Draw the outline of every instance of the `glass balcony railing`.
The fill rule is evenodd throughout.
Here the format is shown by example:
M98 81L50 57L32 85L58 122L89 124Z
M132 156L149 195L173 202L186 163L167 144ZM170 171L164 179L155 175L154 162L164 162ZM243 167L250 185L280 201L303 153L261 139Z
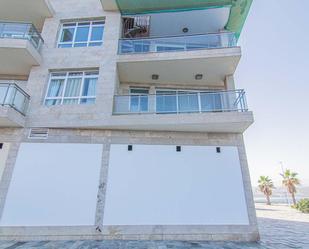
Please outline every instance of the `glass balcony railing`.
M218 33L198 35L177 36L169 37L150 38L132 39L119 39L119 49L118 53L121 54L148 53L153 52L166 52L185 51L189 51L203 49L223 48L234 47L237 45L237 40L235 34L230 32L226 32L222 33Z
M0 22L0 38L22 39L25 39L30 41L38 51L44 42L40 34L36 29L33 24L26 23L6 22Z
M149 113L156 114L171 114L194 113L219 112L243 112L248 111L244 90L236 90L232 91L223 91L201 92L179 92L176 94L167 94L145 95L118 95L114 97L114 107L113 114L145 114Z
M30 98L28 94L23 91L20 87L13 83L0 83L0 106L8 106L14 109L23 115L25 115L28 107Z

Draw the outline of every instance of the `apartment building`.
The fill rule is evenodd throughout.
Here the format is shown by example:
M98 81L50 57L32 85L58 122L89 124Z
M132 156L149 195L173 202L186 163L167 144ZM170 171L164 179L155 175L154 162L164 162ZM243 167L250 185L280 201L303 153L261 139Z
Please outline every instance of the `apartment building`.
M243 133L253 122L253 113L248 110L244 90L236 88L233 76L242 54L237 42L249 11L252 0L198 0L194 1L176 0L171 1L157 0L2 0L0 4L0 239L32 240L37 239L120 239L137 240L221 240L254 241L259 237L243 137Z

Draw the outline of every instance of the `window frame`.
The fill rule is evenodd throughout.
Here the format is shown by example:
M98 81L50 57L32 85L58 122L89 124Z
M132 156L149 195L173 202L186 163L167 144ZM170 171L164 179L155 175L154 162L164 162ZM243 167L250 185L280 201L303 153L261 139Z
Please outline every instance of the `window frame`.
M96 95L92 95L86 96L82 95L83 90L85 82L85 79L92 79L96 78L97 80L95 88L97 89L97 84L99 76L99 71L97 70L92 70L90 71L78 71L56 72L51 72L49 76L49 79L43 104L44 106L48 107L57 106L74 105L78 105L83 104L81 105L90 104L95 104L96 102ZM64 97L67 85L69 79L76 79L80 77L81 81L81 82L78 96ZM64 80L63 85L63 89L61 93L61 96L53 97L48 97L48 95L51 83L53 79ZM54 100L56 101L60 100L60 103L51 105L45 103L50 100ZM84 99L94 99L94 103L82 103L80 102ZM77 103L65 104L64 101L67 100L76 100L77 98L78 102ZM69 75L71 74L75 74L80 72L81 76L73 75ZM60 75L55 75L58 74Z
M99 20L89 20L79 21L65 22L61 23L60 31L58 37L57 44L57 48L67 48L88 47L94 47L96 46L91 46L92 43L102 43L99 45L95 45L98 46L103 46L104 42L105 21L105 19L101 19ZM87 27L85 26L89 27L87 41L80 41L76 42L76 35L78 27ZM74 28L73 38L72 41L68 42L62 42L61 40L63 35L64 29ZM103 27L102 38L101 40L91 40L91 37L93 33L93 28L95 27ZM86 46L74 46L77 44L86 44ZM89 22L89 25L81 25L84 24L88 24ZM64 45L71 45L69 46L62 46Z

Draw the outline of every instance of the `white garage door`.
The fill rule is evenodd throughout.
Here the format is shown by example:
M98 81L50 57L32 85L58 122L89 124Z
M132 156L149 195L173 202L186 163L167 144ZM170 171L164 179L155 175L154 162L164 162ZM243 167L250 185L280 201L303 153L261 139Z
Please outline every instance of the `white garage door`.
M99 180L99 176L101 163L102 145L88 144L56 144L24 143L20 147L2 218L0 222L0 226L57 226L80 225L93 225L95 216L96 202Z
M248 216L244 194L243 183L237 147L221 147L221 153L217 153L216 147L198 146L181 146L181 152L176 152L176 146L154 145L133 145L133 150L128 152L128 145L112 145L111 148L106 201L104 215L104 225L249 225Z

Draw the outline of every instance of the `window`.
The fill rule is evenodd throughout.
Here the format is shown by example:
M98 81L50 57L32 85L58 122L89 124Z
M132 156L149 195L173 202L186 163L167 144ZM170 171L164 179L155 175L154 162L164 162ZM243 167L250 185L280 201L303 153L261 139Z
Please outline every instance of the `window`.
M45 100L45 105L49 106L56 105L81 104L90 104L95 103L96 95L96 86L98 78L98 71L88 71L84 72L69 72L51 73L49 84L46 95Z
M61 29L60 35L58 43L58 48L79 47L101 46L103 43L103 39L104 27L105 21L92 21L67 23L63 23Z
M130 91L130 111L133 112L147 112L148 110L148 97L149 91L148 89L136 88L131 88Z

